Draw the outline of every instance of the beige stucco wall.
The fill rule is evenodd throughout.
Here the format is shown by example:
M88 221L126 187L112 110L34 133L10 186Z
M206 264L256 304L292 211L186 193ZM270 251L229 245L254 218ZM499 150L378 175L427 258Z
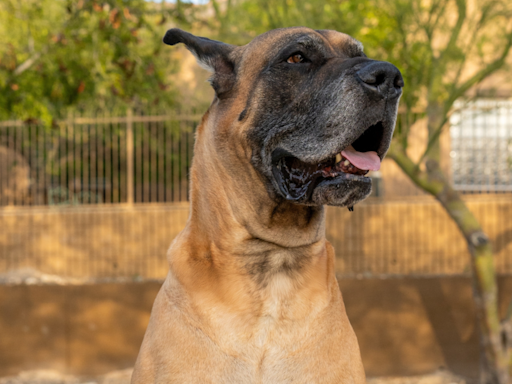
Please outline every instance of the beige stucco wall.
M129 278L163 278L167 271L166 252L172 240L184 226L188 217L188 203L172 204L137 204L131 207L122 205L84 206L77 208L5 208L0 210L0 274L22 268L33 268L45 273L73 277L96 278L124 277ZM333 243L337 256L337 271L345 275L416 274L457 274L469 272L466 244L454 224L435 200L425 197L396 200L369 199L365 203L356 205L354 213L346 209L327 207L326 237ZM512 272L512 199L509 194L468 197L468 204L493 242L498 272Z

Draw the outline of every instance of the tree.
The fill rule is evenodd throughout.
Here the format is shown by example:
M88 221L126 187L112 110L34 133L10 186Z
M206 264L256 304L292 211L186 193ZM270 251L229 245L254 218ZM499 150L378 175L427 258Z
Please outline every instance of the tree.
M504 66L512 45L511 3L504 1L482 1L471 3L464 0L437 0L429 3L399 1L386 3L386 7L379 8L384 14L389 34L385 38L395 42L394 48L389 51L388 60L399 63L410 88L405 92L402 105L405 109L404 122L395 134L389 155L415 184L438 200L455 223L466 240L470 255L473 275L474 298L482 346L481 379L483 383L508 383L512 362L511 358L512 344L510 330L510 315L500 323L497 299L498 294L493 256L490 241L473 215L440 167L440 134L445 129L455 101L465 96L467 91ZM411 127L415 122L414 109L424 104L428 131L428 143L418 162L414 162L407 153L408 139ZM372 6L383 4L377 0ZM380 27L378 14L376 29Z
M272 28L301 25L317 29L322 28L337 29L352 35L362 41L369 56L392 62L398 66L405 78L405 87L401 102L402 120L396 131L388 154L417 186L432 195L439 201L465 238L471 257L475 304L482 345L482 383L508 383L512 368L512 335L511 330L512 305L505 319L500 323L497 302L497 288L492 249L488 238L477 221L440 167L440 136L446 126L455 101L464 97L470 89L505 66L512 44L512 2L505 0L383 0L349 1L324 0L291 2L287 0L228 2L224 9L216 0L212 0L219 34L223 39L232 34L236 43ZM423 117L427 119L428 143L418 162L413 161L407 150L412 125ZM227 29L234 24L239 30Z
M0 5L0 30L3 40L0 46L0 118L41 119L49 125L54 118L62 117L68 107L78 105L131 104L143 101L154 103L162 100L169 104L176 98L167 76L176 69L171 58L169 50L165 50L161 40L169 20L187 25L187 11L190 5L161 3L157 4L142 0L60 0L56 1L48 0L1 0Z

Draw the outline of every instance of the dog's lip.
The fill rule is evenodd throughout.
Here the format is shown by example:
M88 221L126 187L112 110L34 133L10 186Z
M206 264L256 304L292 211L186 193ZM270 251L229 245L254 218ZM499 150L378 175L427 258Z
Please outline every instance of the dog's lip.
M360 152L355 150L351 143L341 150L329 156L328 156L317 162L305 161L289 152L281 148L277 148L272 152L271 161L272 164L275 168L281 160L287 157L292 157L297 159L304 163L317 164L321 164L330 162L336 159L335 164L339 163L338 157L342 157L348 159L355 167L358 164L354 164L353 157L347 154L354 152L359 154L374 153L378 158L379 164L377 165L376 161L377 160L373 159L373 165L371 165L367 168L358 168L366 171L375 171L379 170L381 161L382 161L382 156L375 151Z
M343 141L334 153L332 153L319 159L309 158L310 159L305 159L298 154L292 153L280 147L274 149L271 154L271 164L276 165L284 157L294 157L305 163L319 163L319 164L334 158L339 154L343 154L343 152L352 149L360 153L375 152L379 158L381 163L388 148L384 148L379 143L378 148L373 148L369 151L357 151L353 146L363 135L367 131L372 128L378 126L385 129L386 124L386 120L380 120L370 126L362 132L360 136L350 142L351 141ZM368 169L371 170L379 170L377 169Z
M271 164L276 167L283 158L290 157L296 158L302 162L306 163L315 164L320 164L325 163L331 161L337 157L337 155L347 157L344 153L354 149L353 148L351 143L342 149L330 155L323 158L319 161L305 161L298 156L296 156L288 151L283 149L279 147L275 149L272 153L271 158ZM382 161L381 156L377 154L380 160ZM378 152L372 151L376 153ZM338 163L338 161L335 162Z
M366 176L347 173L340 173L339 175L333 178L326 178L320 181L315 188L323 185L328 183L330 184L338 182L339 183L348 182L352 182L354 181L366 183L371 183L371 177Z
M339 183L350 181L370 181L370 178L364 176L369 170L360 169L355 166L344 156L340 153L319 163L305 163L282 149L274 153L274 161L272 167L272 172L276 183L281 193L287 200L294 201L309 201L315 189L325 181L330 180L335 180Z
M381 162L387 149L384 144L387 122L382 120L367 127L357 138L341 140L337 151L329 156L322 156L319 161L315 161L315 156L307 156L305 162L300 151L296 154L280 147L275 148L271 155L271 171L273 175L274 183L281 195L288 200L305 203L311 200L314 192L325 180L331 180L330 188L337 183L348 182L354 184L356 180L372 183L370 178L364 176L371 170L376 171L380 169Z
M372 180L368 177L361 176L350 174L343 174L336 178L332 179L325 179L318 183L311 196L309 201L305 201L306 204L321 205L347 206L350 207L367 197L371 191Z

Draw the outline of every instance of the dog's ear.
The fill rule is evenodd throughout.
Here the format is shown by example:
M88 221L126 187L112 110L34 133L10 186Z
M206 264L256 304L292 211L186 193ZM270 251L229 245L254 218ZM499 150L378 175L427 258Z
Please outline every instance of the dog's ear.
M234 50L235 46L206 38L196 36L177 28L174 28L167 31L163 39L164 43L170 45L181 43L185 44L186 48L197 58L198 62L201 66L214 73L210 80L212 86L219 97L232 88L235 82L235 76L234 63L229 54Z

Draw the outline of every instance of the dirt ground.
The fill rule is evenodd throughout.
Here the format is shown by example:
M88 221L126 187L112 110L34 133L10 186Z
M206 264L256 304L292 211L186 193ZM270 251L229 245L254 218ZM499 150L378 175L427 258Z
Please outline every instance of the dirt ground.
M16 376L0 378L0 384L130 384L132 369L115 371L99 377L89 378L62 374L56 371L48 370L25 371ZM444 371L440 371L429 375L408 377L368 378L368 384L466 384L465 380L461 378Z

